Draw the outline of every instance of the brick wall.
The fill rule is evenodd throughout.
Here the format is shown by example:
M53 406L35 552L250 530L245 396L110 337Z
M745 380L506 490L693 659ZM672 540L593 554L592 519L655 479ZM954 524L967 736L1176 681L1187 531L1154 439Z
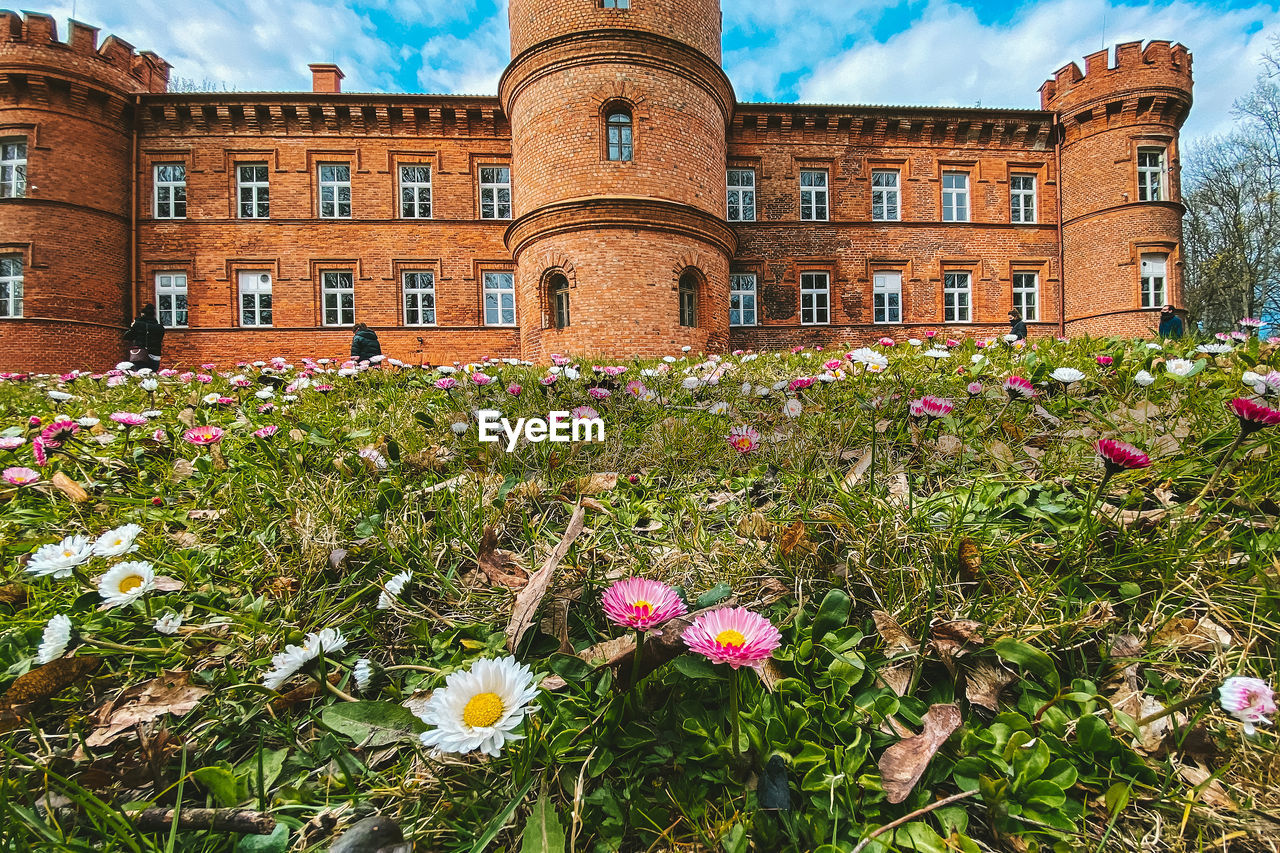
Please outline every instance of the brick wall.
M601 0L511 0L509 7L512 55L517 56L534 45L563 35L606 28L652 32L695 47L716 61L721 59L721 14L719 0L643 0L631 3L632 9L603 9Z

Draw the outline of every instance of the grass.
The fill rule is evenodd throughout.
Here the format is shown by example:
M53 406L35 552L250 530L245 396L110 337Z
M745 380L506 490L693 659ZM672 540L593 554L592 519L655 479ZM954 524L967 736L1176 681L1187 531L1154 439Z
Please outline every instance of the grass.
M1276 370L1275 347L1251 339L1224 356L1199 356L1192 340L1153 350L1136 341L1076 339L1019 349L962 342L938 363L905 344L887 350L889 368L874 374L844 362L840 379L792 392L774 386L823 373L832 351L725 357L719 385L681 386L717 367L692 358L632 364L616 383L589 369L543 390L543 368L497 364L492 386L436 390L436 373L406 367L314 376L334 389L276 389L272 411L259 412L259 368L240 368L253 387L168 376L149 394L136 379L35 377L0 382L0 429L29 442L0 454L0 467L32 464L30 440L59 413L101 419L55 452L39 483L0 491L0 548L16 600L0 606L0 690L33 669L46 621L66 613L77 628L67 654L100 660L92 674L19 707L0 700L0 843L16 850L233 850L241 840L223 831L140 832L123 812L133 805L236 806L270 813L289 833L259 849L322 849L363 814L390 816L423 851L514 850L551 816L575 850L849 850L877 828L979 781L982 792L879 836L865 850L1107 849L1271 850L1280 840L1276 733L1264 726L1252 740L1211 701L1189 710L1164 732L1126 730L1126 722L1243 673L1275 682L1280 624L1277 428L1251 434L1205 499L1195 499L1240 430L1223 401L1251 394L1240 373ZM516 589L477 569L487 529L521 572L534 572L559 541L578 502L587 505L586 530L571 546L516 657L561 680L498 760L427 752L396 706L441 686L444 675L504 648ZM743 678L743 763L732 758L726 674L683 655L648 677L639 709L615 685L630 669L593 666L575 653L625 633L602 618L598 597L611 581L634 574L675 584L692 606L733 600L768 616L784 635L766 678ZM109 611L82 578L33 578L23 563L38 546L128 523L142 525L136 557L183 586ZM523 444L514 453L477 441L474 409L499 408L511 420L585 404L600 409L608 439L594 444ZM887 801L880 765L887 748L918 730L929 706L953 703L963 719L901 804ZM109 711L136 702L137 687L169 671L208 691L186 712L155 715L104 746L87 743ZM325 627L341 630L348 646L280 689L315 693L285 702L261 685L274 653ZM1151 467L1117 474L1098 496L1102 470L1092 444L1117 437L1151 453ZM925 393L950 398L955 410L936 421L909 417L907 403ZM216 453L183 442L186 426L209 423L226 429ZM351 679L357 657L396 669L365 693ZM1013 373L1036 383L1036 400L1009 403L999 383ZM974 700L980 679L995 673L1007 682L996 710ZM760 431L759 449L740 455L724 438L739 423ZM405 569L414 577L390 609L375 608L384 583ZM150 409L160 413L125 437L108 415ZM1166 371L1163 359L1188 355L1204 363L1185 379ZM178 635L159 635L151 622L167 610L185 617ZM760 808L771 782L789 792L789 810ZM1048 373L1066 365L1087 374L1066 392ZM52 483L58 471L87 491L83 500ZM357 705L315 688L328 674ZM91 581L117 561L94 557L82 572ZM649 401L626 392L633 379L656 392ZM960 642L942 624L975 622ZM797 418L781 413L787 396L804 404ZM387 463L384 469L357 454L372 446ZM586 396L591 385L612 388L604 402ZM281 427L271 440L252 436L264 424ZM234 399L228 406L202 402L213 391ZM1157 377L1149 388L1133 382L1140 369Z

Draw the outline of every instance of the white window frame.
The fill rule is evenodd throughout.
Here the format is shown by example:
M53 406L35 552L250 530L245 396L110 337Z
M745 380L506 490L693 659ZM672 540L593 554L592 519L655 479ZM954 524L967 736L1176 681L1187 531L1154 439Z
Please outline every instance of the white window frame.
M1037 182L1035 174L1017 173L1010 176L1011 222L1018 224L1033 224L1037 222L1037 200L1036 196Z
M969 173L964 171L943 171L942 176L942 222L970 222L970 204Z
M188 283L186 272L168 272L157 272L155 276L155 303L159 322L167 328L187 328L189 321ZM178 307L178 298L182 299L182 307ZM182 322L178 322L180 313Z
M0 319L14 319L23 317L24 257L18 254L0 255Z
M437 311L434 272L429 270L407 270L401 274L402 288L402 299L405 325L415 327L428 327L437 325ZM411 319L411 311L417 311L417 321ZM416 307L410 307L411 296L416 300ZM429 300L430 306L424 307L424 300ZM430 320L424 319L429 312Z
M1017 270L1012 273L1012 307L1020 312L1024 321L1033 322L1039 321L1040 317L1039 306L1039 276L1037 271Z
M321 274L322 306L322 325L326 327L349 327L355 325L354 270L323 270ZM348 304L344 305L343 296L349 296ZM334 319L330 321L330 312L334 313Z
M515 327L518 323L515 304L515 290L514 273L505 271L489 271L482 275L484 295L482 302L484 314L484 325L491 327ZM496 304L490 305L490 296L496 297ZM509 312L511 318L508 322L503 315Z
M829 221L829 177L826 169L821 170L802 170L800 174L800 217L802 221Z
M895 169L873 169L871 178L872 192L872 221L901 221L900 171Z
M873 324L896 325L902 323L902 272L895 270L881 270L873 273Z
M187 205L185 164L180 162L153 163L153 210L155 219L185 219ZM174 177L169 172L162 178L162 170L177 170L181 177Z
M678 297L678 318L681 328L697 328L699 319L699 304L701 293L701 281L695 273L687 273L679 278L677 289Z
M801 325L830 325L830 274L825 271L808 271L801 273L800 300Z
M479 166L480 219L507 220L512 219L512 188L510 170L508 165ZM506 201L501 200L505 189Z
M1154 146L1142 146L1137 149L1137 184L1139 201L1162 201L1166 199L1165 184L1165 166L1166 148ZM1149 159L1154 157L1154 163Z
M239 299L237 308L240 327L247 328L270 328L273 324L273 307L272 276L270 272L265 270L239 271L237 278ZM251 297L252 306L247 309L253 317L253 322L246 322L245 296ZM265 313L268 322L261 322Z
M27 179L27 140L23 137L12 137L8 138L0 138L0 198L22 198L26 197Z
M727 196L727 220L735 222L752 222L756 220L755 187L755 169L728 169L726 174Z
M1142 253L1140 260L1140 274L1141 308L1157 308L1167 304L1168 293L1167 280L1168 254L1160 253Z
M254 162L252 163L236 163L237 185L237 217L243 219L270 219L270 191L269 164L264 162ZM259 179L256 170L262 170L264 177ZM249 206L250 213L245 214L245 205Z
M409 219L433 219L432 192L432 168L429 164L413 163L399 165L399 200L400 218ZM409 170L425 170L426 178L423 182L416 173L406 174Z
M730 275L730 325L734 327L757 326L758 294L757 276L753 273L737 273ZM738 316L737 322L733 321L736 312Z
M342 162L317 163L318 206L317 212L320 219L352 219L352 197L351 164ZM326 178L326 170L342 170L345 169L346 178L339 177L339 172L334 171ZM330 205L330 212L326 214L326 205ZM345 201L343 198L345 189Z
M943 290L944 302L943 323L972 323L972 273L964 270L946 270L944 274L944 285Z

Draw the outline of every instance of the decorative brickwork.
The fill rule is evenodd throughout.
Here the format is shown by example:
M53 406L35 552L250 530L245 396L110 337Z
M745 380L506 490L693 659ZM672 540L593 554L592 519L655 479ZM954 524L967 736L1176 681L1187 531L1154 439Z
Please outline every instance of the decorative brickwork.
M26 192L0 199L0 254L22 258L23 317L0 317L0 369L42 370L110 366L126 352L120 336L133 311L176 282L189 307L185 329L166 314L165 362L190 364L301 355L345 356L354 321L371 324L387 354L413 363L514 356L544 360L553 352L621 356L817 344L862 345L883 336L995 336L1012 304L1035 308L1032 333L1145 333L1155 322L1156 301L1181 301L1181 237L1177 135L1191 105L1191 56L1182 45L1130 43L1065 67L1041 88L1041 110L739 104L720 64L720 7L717 0L646 0L630 9L604 9L598 0L511 0L512 59L494 97L344 94L337 65L314 64L312 93L166 93L168 64L76 22L63 44L49 16L0 12L0 138L26 146Z

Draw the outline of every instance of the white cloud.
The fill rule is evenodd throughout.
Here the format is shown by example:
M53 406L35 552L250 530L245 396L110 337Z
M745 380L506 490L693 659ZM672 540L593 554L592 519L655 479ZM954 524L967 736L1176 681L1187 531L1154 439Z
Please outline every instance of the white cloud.
M1103 0L1053 0L1027 7L1006 24L984 25L970 9L949 0L933 0L910 28L881 41L866 41L820 64L799 84L800 100L812 102L853 103L891 103L1039 107L1038 88L1056 69L1073 60L1083 67L1083 56L1102 48L1104 17L1106 44L1162 38L1186 44L1193 53L1194 106L1183 135L1193 138L1225 130L1231 122L1231 103L1249 89L1258 71L1257 59L1269 44L1269 34L1280 22L1280 13L1267 6L1230 10L1184 0L1117 7Z
M433 36L425 41L420 50L423 65L416 76L422 91L447 93L496 95L499 79L510 58L510 41L507 2L503 0L497 13L483 19L463 37L450 33Z

